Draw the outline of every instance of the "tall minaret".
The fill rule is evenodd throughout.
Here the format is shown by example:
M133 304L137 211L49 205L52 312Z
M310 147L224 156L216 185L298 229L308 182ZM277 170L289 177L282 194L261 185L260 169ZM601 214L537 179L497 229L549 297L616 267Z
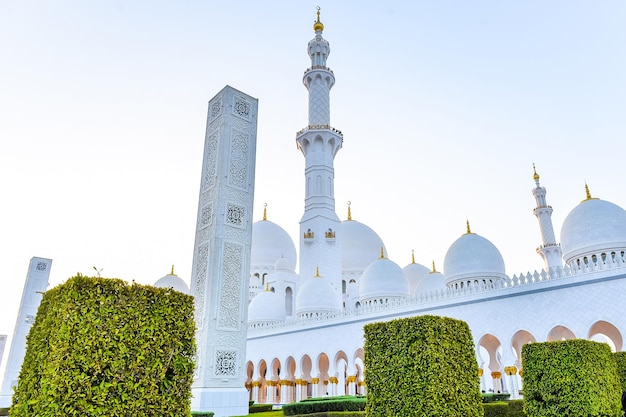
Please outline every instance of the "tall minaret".
M329 43L322 36L324 26L320 20L320 10L318 6L317 19L313 26L315 37L308 44L308 53L311 59L311 67L304 72L303 82L309 93L309 125L296 134L296 144L305 157L305 211L300 223L300 274L304 277L314 277L318 266L321 274L328 278L339 290L341 287L341 259L339 246L335 239L340 220L335 212L334 185L334 157L342 146L343 134L330 126L330 89L334 86L335 78L333 72L325 65L330 51Z
M536 171L535 165L533 164L534 175L532 176L537 186L532 191L536 201L536 206L533 211L538 220L542 239L542 244L536 249L538 253L544 261L546 271L558 267L562 267L562 252L560 244L556 243L555 235L551 219L551 215L553 211L552 207L546 204L546 191L545 187L541 187L539 181L540 177Z

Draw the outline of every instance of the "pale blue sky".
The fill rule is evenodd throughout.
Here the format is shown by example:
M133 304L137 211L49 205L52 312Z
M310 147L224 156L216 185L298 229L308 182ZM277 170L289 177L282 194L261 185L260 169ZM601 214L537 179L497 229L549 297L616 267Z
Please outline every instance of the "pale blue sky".
M261 219L263 202L268 202L268 218L284 227L296 240L303 207L303 157L295 147L295 133L307 124L307 94L300 77L310 63L305 48L311 37L316 5L320 5L331 52L328 63L337 77L331 95L331 123L344 132L344 146L335 160L337 212L345 220L346 201L352 201L353 217L375 229L387 245L390 258L404 267L414 248L417 262L442 268L446 250L464 231L467 217L476 233L490 239L501 251L510 275L543 266L534 249L540 244L532 194L532 162L536 163L551 206L557 237L566 214L584 198L584 181L588 182L593 195L626 207L624 188L626 120L626 3L621 0L593 1L436 1L204 2L126 1L92 2L0 1L0 191L2 198L0 253L0 334L11 334L29 259L34 256L53 258L51 282L54 286L77 272L91 275L93 265L103 269L102 274L149 283L168 273L172 263L178 275L189 282L207 103L226 83L260 99L254 220Z

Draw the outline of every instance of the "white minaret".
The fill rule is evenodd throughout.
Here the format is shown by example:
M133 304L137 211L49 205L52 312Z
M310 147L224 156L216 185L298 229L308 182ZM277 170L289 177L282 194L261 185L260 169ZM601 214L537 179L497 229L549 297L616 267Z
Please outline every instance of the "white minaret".
M17 385L18 376L24 359L26 348L26 338L34 322L41 299L49 284L48 282L52 261L51 259L33 257L30 261L27 277L25 282L15 328L8 357L7 364L0 393L0 407L7 407L11 405L11 400L13 393L13 387Z
M314 277L318 266L320 274L330 279L337 289L341 290L341 260L340 247L337 241L340 237L336 235L340 222L335 210L334 187L334 157L342 146L343 134L330 126L330 89L334 86L335 78L333 72L325 65L330 51L329 43L322 36L324 26L320 20L320 10L318 6L317 20L314 24L315 37L308 43L308 53L311 59L311 67L304 72L303 82L309 93L309 125L296 134L297 145L305 158L305 211L300 223L300 275L304 277Z
M536 206L533 211L538 220L542 239L542 244L536 249L537 253L541 256L544 261L546 270L562 267L562 252L560 244L556 243L555 235L551 219L551 215L553 211L552 207L546 204L546 191L545 187L541 187L539 181L540 177L536 171L535 165L533 164L534 175L532 176L537 186L532 191L536 201Z
M248 393L244 386L246 375L245 365L247 334L247 317L251 245L258 103L256 99L227 86L209 102L197 220L192 273L191 293L194 297L196 326L197 354L193 387L192 411L213 411L216 417L239 415L246 415L248 411Z

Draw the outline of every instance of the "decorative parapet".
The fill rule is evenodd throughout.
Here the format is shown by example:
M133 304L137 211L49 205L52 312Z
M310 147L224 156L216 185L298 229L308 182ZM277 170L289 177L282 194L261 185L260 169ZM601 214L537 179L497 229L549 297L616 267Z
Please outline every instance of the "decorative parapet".
M587 278L586 281L626 273L626 263L625 256L620 253L615 256L600 253L587 257L588 262L572 267L567 265L537 272L516 275L494 282L493 287L473 286L455 289L448 288L418 295L410 299L389 299L388 303L363 305L358 308L350 309L335 313L331 312L314 312L302 313L295 318L282 322L267 323L248 325L249 336L260 334L268 331L307 326L315 326L321 324L341 323L348 319L377 314L381 312L405 311L411 308L420 309L432 304L455 303L459 298L472 297L479 302L478 296L482 294L492 294L497 297L529 290L536 286L556 284L571 279ZM607 274L613 270L615 274Z

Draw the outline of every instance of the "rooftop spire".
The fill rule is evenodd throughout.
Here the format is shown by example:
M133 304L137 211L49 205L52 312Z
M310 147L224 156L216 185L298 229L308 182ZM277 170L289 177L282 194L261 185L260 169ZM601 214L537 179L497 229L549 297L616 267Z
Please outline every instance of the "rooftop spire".
M435 262L433 259L432 264L432 271L429 273L436 273L439 271L437 271L435 266Z
M317 278L321 278L321 277L319 273L319 266L317 266L316 269L316 273L314 277Z
M470 226L469 220L466 220L466 227L467 231L466 234L472 234Z
M385 257L384 252L384 248L385 247L381 246L380 254L381 253L380 259L384 259Z
M172 265L170 275L175 275L174 269L174 265Z
M593 199L590 193L590 191L587 183L585 181L585 185L586 199L582 201L584 201Z
M270 292L269 287L269 283L270 282L266 281L265 292Z
M534 173L533 178L537 183L539 181L540 177L536 170L535 164L533 162L533 169Z
M414 250L412 248L412 258L411 256L412 262L410 263L415 264Z
M351 211L351 207L350 209L351 203L350 201L347 202L348 208L348 216L347 220L350 221L352 220Z
M264 204L263 221L267 221L267 203L264 203Z
M320 6L317 6L317 20L314 24L313 26L314 32L321 31L325 30L324 29L324 26L320 20L320 10L321 10Z

